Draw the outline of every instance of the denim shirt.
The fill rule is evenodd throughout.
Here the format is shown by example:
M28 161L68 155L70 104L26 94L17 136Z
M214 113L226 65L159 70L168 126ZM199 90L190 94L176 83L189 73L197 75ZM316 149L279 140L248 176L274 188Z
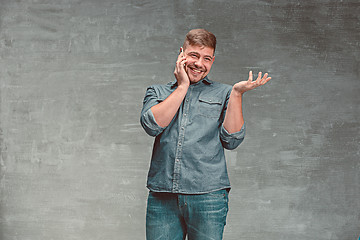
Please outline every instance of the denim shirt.
M149 135L156 136L154 143L150 167L148 174L147 186L149 190L156 192L165 192L191 194L195 194L206 193L222 189L230 188L230 184L228 176L224 152L224 148L229 149L234 149L243 141L245 133L245 124L239 132L230 134L223 126L223 121L225 116L227 105L232 88L232 86L211 81L206 77L202 80L189 86L187 93L175 116L167 127L163 128L156 123L151 107L165 100L177 87L176 81L163 85L155 85L151 86L147 89L143 104L140 121L141 125Z

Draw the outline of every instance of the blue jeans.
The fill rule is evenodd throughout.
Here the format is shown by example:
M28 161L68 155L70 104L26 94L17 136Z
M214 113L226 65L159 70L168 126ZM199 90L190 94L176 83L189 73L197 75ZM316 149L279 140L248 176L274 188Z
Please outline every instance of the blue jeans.
M147 207L146 224L146 240L184 240L187 234L189 240L221 240L223 236L223 232L226 222L226 218L228 210L228 192L226 189L204 194L193 195L183 194L163 193L149 192Z

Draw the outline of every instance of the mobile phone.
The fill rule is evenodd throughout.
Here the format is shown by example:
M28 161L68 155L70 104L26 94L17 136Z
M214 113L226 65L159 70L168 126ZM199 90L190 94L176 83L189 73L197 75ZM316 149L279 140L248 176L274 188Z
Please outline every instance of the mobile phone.
M183 49L183 47L181 47L180 50L182 54L183 57L185 57ZM185 68L185 63L184 66Z

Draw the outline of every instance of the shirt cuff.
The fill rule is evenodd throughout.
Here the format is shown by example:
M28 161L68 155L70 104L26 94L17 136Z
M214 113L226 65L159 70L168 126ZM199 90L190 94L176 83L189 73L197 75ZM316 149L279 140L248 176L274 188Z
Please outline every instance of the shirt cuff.
M146 132L151 136L156 136L160 134L165 128L161 127L157 124L154 116L150 107L141 117L141 124Z
M222 124L220 131L220 136L223 143L224 148L231 150L236 148L236 147L240 145L243 140L245 136L245 122L240 130L240 131L234 133L230 133L226 130L224 126Z

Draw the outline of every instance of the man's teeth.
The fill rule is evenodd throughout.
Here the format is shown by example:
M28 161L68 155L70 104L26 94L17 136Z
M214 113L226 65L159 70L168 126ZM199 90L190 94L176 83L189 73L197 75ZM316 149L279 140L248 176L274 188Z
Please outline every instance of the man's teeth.
M201 71L200 70L192 69L195 73L196 72L200 73Z

